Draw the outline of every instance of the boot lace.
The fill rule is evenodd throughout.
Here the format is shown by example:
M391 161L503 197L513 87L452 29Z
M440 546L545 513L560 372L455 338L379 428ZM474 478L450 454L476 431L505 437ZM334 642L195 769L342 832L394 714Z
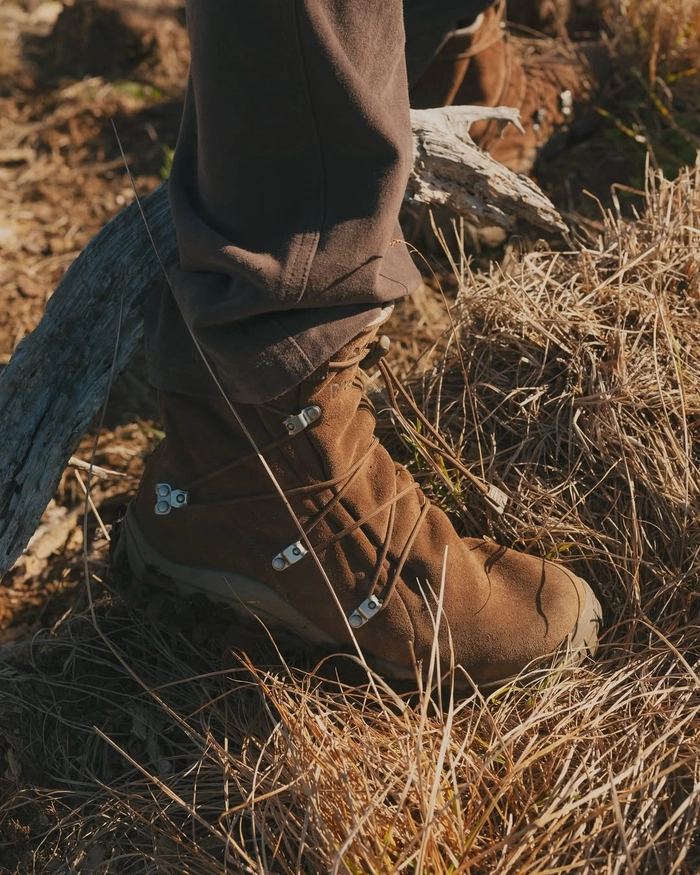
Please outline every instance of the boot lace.
M311 537L325 519L338 507L367 467L380 443L375 435L367 448L343 474L334 478L284 490L286 498L318 497L330 492L331 497L302 527L303 537L280 552L272 560L272 569L281 572L303 559L312 548L319 555L365 525L376 516L388 510L386 530L377 549L377 557L365 600L347 617L351 627L358 628L364 625L390 601L400 580L403 569L431 506L415 481L399 490L398 478L394 477L394 491L390 497L325 539L312 544ZM367 350L347 360L329 362L328 371L341 371L358 365L364 368L378 365L386 386L393 414L431 469L450 485L443 466L445 461L461 472L477 489L489 505L498 513L503 513L508 499L501 490L480 480L455 456L447 443L425 416L383 359L389 347L388 337L382 336ZM169 513L171 509L194 505L226 508L244 504L280 499L276 490L211 501L191 501L192 493L209 483L258 458L257 452L253 451L176 489L165 483L157 484L156 513ZM398 503L416 491L419 497L420 510L400 553L390 557ZM262 455L285 446L321 417L320 407L311 406L283 420L287 432L259 449ZM401 410L399 396L423 428L421 433ZM393 567L380 593L380 579L390 558ZM271 404L258 405L270 413L279 415L280 411Z

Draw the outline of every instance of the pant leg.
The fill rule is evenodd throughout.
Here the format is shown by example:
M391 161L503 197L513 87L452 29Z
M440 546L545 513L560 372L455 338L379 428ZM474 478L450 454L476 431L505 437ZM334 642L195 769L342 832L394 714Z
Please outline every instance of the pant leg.
M233 401L247 403L268 400L303 380L381 314L381 308L413 291L420 279L401 237L397 219L412 159L401 0L256 0L250 3L192 0L186 6L192 53L189 88L170 180L170 199L181 261L171 272L172 296L167 289L147 322L147 348L153 383L159 388L207 395L215 391L188 337L180 311L194 331Z

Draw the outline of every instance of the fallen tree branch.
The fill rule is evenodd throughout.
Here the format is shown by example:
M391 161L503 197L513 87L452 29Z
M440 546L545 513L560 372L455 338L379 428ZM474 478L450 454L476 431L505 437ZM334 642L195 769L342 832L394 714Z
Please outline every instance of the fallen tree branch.
M407 187L407 200L435 206L445 206L467 218L474 226L495 226L510 228L517 217L549 230L566 231L566 226L550 201L530 178L515 174L497 162L487 153L477 148L469 135L469 127L476 121L493 118L503 126L512 123L522 130L517 109L505 107L480 107L465 106L433 110L412 111L412 124L414 139L414 167Z
M153 246L164 264L174 262L177 252L165 185L141 200L148 231L135 203L116 216L90 243L73 263L50 299L40 324L19 346L0 376L0 577L9 569L30 540L72 454L103 403L114 371L119 374L128 365L142 339L142 303L165 280ZM565 228L552 205L530 180L511 173L475 147L468 135L468 125L486 112L511 121L514 111L463 107L413 113L415 164L406 199L454 208L476 224L510 225L514 217L522 217L551 230Z

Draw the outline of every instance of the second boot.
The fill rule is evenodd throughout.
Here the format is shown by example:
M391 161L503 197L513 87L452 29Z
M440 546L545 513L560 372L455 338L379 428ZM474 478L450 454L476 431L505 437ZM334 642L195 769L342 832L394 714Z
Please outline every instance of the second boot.
M538 41L513 39L508 33L505 24L505 2L500 0L467 26L456 29L443 46L426 71L411 89L411 105L417 109L458 105L505 106L518 108L524 133L511 126L502 131L500 122L478 122L471 127L471 134L477 144L514 172L530 174L538 156L555 134L568 135L570 126L582 108L589 106L610 70L610 58L607 50L601 43L567 44L549 43L545 51L538 50Z

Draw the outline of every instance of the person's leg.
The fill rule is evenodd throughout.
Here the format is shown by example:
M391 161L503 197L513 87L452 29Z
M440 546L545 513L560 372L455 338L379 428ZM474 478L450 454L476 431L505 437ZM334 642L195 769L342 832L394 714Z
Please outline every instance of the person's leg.
M170 195L181 261L171 274L174 297L165 292L157 318L149 322L148 341L152 380L158 388L213 395L212 380L199 363L180 318L178 308L202 344L233 402L264 401L290 388L312 372L378 316L381 307L415 290L420 278L401 239L398 218L412 159L401 0L258 0L254 3L223 3L218 0L197 0L186 5L192 52L190 85L170 180Z
M232 405L214 393L206 373L194 388L176 376L184 352L176 343L177 320L156 340L166 366L161 394L166 436L149 459L138 492L115 539L115 567L136 580L181 597L196 593L232 608L240 622L337 648L349 647L354 639L388 676L411 678L417 663L429 665L435 637L444 668L453 660L478 683L498 683L534 660L571 646L578 659L595 649L600 608L589 586L562 566L479 539L462 540L443 511L430 504L409 472L395 462L374 435L375 416L358 371L376 362L385 346L369 323L381 314L381 305L407 293L417 277L395 225L411 154L400 4L390 0L259 0L273 24L254 11L221 13L215 0L199 0L190 21L193 37L192 87L174 166L172 200L182 261L174 276L175 296L222 379ZM448 464L449 449L432 443L426 458ZM220 34L221 27L245 22L251 30L239 36ZM419 446L426 436L415 429L409 435Z

